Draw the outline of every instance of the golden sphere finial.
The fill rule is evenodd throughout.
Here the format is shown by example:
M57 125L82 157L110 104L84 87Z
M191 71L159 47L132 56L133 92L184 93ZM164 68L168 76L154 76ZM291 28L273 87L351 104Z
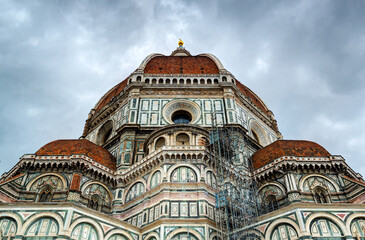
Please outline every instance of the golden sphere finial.
M181 48L182 47L184 43L180 38L178 44Z

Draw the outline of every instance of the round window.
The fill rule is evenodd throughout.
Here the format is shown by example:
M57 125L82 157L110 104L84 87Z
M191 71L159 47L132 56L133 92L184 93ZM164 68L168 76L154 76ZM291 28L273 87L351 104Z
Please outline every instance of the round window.
M199 121L201 114L200 107L197 103L187 100L175 100L168 103L167 103L163 109L163 117L166 122L170 124L195 124Z
M192 118L191 114L189 112L182 110L181 110L173 113L171 118L174 123L177 124L189 124L191 122Z

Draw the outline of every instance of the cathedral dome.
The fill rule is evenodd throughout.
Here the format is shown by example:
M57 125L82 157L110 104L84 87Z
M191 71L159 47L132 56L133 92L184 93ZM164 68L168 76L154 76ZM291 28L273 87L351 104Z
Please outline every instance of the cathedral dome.
M53 141L45 145L38 150L35 154L39 156L61 156L80 155L84 155L89 157L98 163L110 169L115 170L116 168L115 158L105 149L85 139L69 139L65 140L59 140Z
M274 160L284 156L307 157L328 157L332 155L324 148L315 142L302 140L278 140L257 151L252 155L252 159L254 170L256 170L268 164L273 162Z
M160 75L162 76L179 75L214 76L218 76L223 72L228 73L218 58L211 54L201 54L193 56L184 48L178 48L169 56L156 53L148 55L142 62L135 72L131 74L128 78L116 85L103 96L94 107L95 113L99 112L102 109L123 91L133 80L132 80L135 74L141 74L145 76L151 75L156 76ZM232 81L244 96L251 100L253 104L266 114L269 110L263 101L251 90L237 80Z
M214 61L210 58L205 56L201 56L157 56L151 59L147 64L144 69L144 73L149 74L219 74L219 70L217 66Z

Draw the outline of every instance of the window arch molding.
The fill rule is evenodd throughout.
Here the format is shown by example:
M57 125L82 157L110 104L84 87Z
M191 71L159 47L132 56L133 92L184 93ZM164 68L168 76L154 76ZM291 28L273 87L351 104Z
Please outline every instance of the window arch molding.
M192 138L191 133L182 131L178 131L180 132L177 132L174 136L175 145L186 146L191 145L195 145L194 143L192 144ZM184 140L187 140L183 142L187 144L180 144L181 141L182 143L181 139L182 139L184 138Z
M55 191L50 185L45 185L39 190L37 195L36 202L51 202Z
M27 219L24 223L22 228L20 232L18 229L19 235L24 235L25 233L31 225L33 223L39 219L42 218L51 218L57 222L58 224L58 234L64 234L63 224L63 220L62 219L58 214L50 212L42 212L44 213L40 213L33 215Z
M46 174L41 174L41 175L36 177L30 181L27 185L26 189L28 190L26 191L30 191L31 188L35 182L44 177L49 176L55 176L59 178L60 178L61 181L63 186L62 187L63 191L68 185L66 180L63 176L63 175L55 173L44 173Z
M103 231L100 225L95 221L89 218L81 217L83 218L78 219L73 222L69 228L69 231L71 235L73 231L79 224L85 223L89 224L93 227L94 227L97 233L98 237L99 240L103 239Z
M132 187L133 188L136 184L140 183L143 184L144 188L145 189L143 193L138 196L140 196L146 192L147 190L146 185L147 187L147 184L145 180L144 179L140 179L136 181L131 184L128 187L124 192L124 197L123 195L124 203L125 203L129 202L127 201L127 197ZM133 198L134 199L137 197Z
M174 165L171 167L170 168L165 176L166 177L167 177L169 182L172 182L169 180L171 180L170 178L173 171L180 167L187 167L192 169L195 173L197 177L197 182L200 182L201 177L200 170L195 166L191 164L190 164L180 163L182 164L178 164Z
M297 232L298 238L302 237L301 232L299 227L293 220L289 219L278 219L274 221L273 221L269 226L266 231L265 238L266 239L270 239L271 236L273 232L276 228L277 227L282 224L286 224L291 226Z
M111 137L114 129L115 124L113 119L108 119L101 125L97 131L96 138L96 144L100 145L101 146Z
M15 222L16 224L16 231L15 235L19 235L21 230L23 227L23 222L20 218L19 216L14 213L6 212L2 212L4 213L0 213L0 221L3 218L7 218Z
M0 219L3 218L9 218L15 221L17 226L16 227L16 235L19 235L21 231L21 230L23 227L22 221L19 216L13 213L7 212L2 212L4 213L0 213Z
M167 144L167 138L163 135L158 137L157 137L155 141L154 142L154 150L156 151L164 146L168 145Z
M156 169L152 172L150 174L148 178L146 186L147 186L146 189L146 191L151 190L151 185L152 177L155 173L159 171L161 174L161 182L162 184L162 180L165 175L163 169L160 167Z
M340 192L339 186L338 185L335 181L328 177L323 175L317 174L311 174L306 176L305 176L300 179L299 183L299 187L300 191L304 192L304 188L303 187L305 180L306 180L311 177L319 177L324 179L330 182L334 187L336 191L336 192Z
M259 194L260 192L260 191L266 187L270 186L272 185L277 187L281 190L284 195L286 194L286 188L282 185L278 183L272 182L271 183L267 183L261 186L258 190Z
M358 219L362 219L360 218L364 219L365 218L365 214L363 213L354 213L350 215L347 219L345 225L346 225L345 229L348 230L346 229L350 229L351 232L351 226L353 222L354 221Z
M171 232L167 235L165 239L167 240L171 240L175 235L182 233L187 233L191 234L199 240L203 240L203 237L196 231L192 229L184 228L179 228L181 229L177 229Z
M340 229L344 235L351 235L350 231L349 231L341 220L333 215L323 212L318 212L311 214L307 219L307 220L305 224L305 229L309 234L311 230L310 228L314 220L319 218L323 219L327 219L333 221Z
M216 174L211 170L207 171L206 170L205 177L205 183L212 187L212 188L216 188L217 186L217 181Z
M100 182L96 181L91 181L84 183L81 187L81 193L84 193L85 189L90 185L95 184L97 184L105 188L109 196L109 202L112 203L113 201L113 195L109 189L106 185Z
M316 186L316 187L312 189L312 192L314 199L316 203L330 203L332 202L331 199L329 192L329 191L321 186Z
M252 118L248 121L249 131L251 134L254 132L257 136L260 145L265 146L270 142L268 137L266 129L265 129L254 119ZM250 135L252 136L254 135Z
M153 237L158 240L160 239L158 234L156 232L152 232L148 234L144 239L149 240Z

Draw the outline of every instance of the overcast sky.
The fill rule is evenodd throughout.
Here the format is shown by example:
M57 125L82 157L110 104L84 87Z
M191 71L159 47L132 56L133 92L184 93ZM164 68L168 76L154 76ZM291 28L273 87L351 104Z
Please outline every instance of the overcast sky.
M324 0L286 1L110 1L0 1L0 173L10 170L24 153L33 153L48 142L58 139L77 138L82 134L84 123L90 110L103 94L134 71L147 54L157 52L169 55L177 46L178 39L182 38L187 49L194 55L207 52L216 55L227 69L240 81L260 96L276 116L279 128L285 139L303 139L315 141L325 147L333 155L342 155L353 169L365 176L365 1L328 1Z

